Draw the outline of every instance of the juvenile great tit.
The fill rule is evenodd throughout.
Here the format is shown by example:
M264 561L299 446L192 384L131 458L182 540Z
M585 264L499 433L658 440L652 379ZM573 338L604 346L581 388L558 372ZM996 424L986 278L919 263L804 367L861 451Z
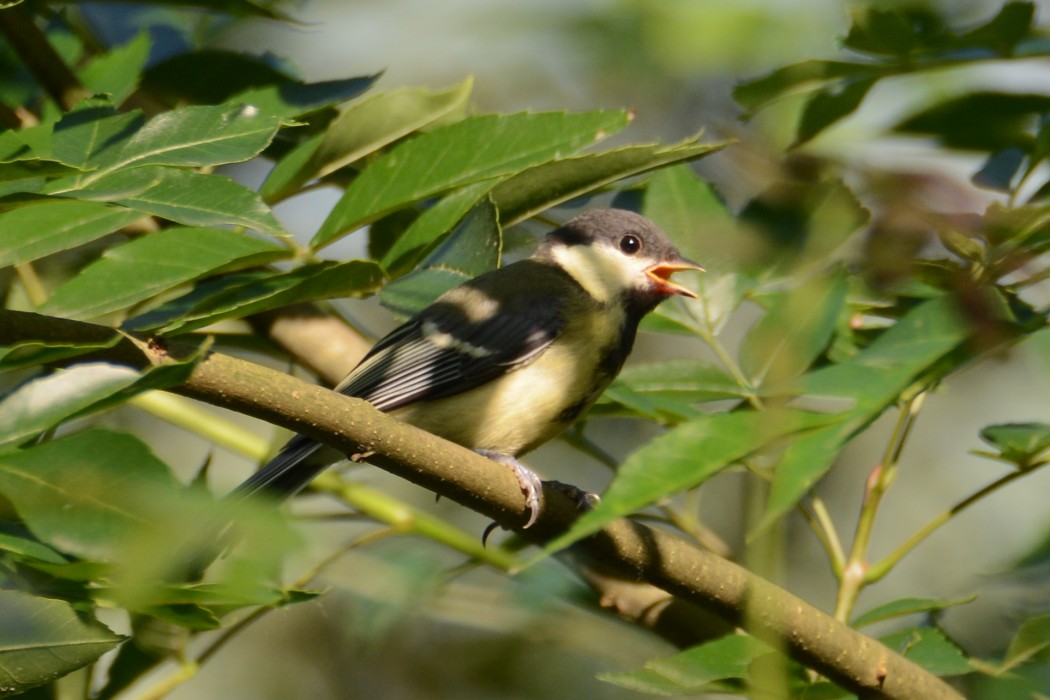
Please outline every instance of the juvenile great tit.
M703 269L680 255L664 233L649 219L626 210L608 209L585 212L549 234L533 256L487 273L453 289L380 340L335 390L368 401L380 410L434 434L474 450L513 469L526 496L531 526L538 517L542 484L538 476L515 459L564 431L596 401L620 370L631 349L642 317L671 295L697 296L669 279L675 271ZM297 434L262 468L234 490L238 496L264 492L279 498L292 496L341 456L312 439Z

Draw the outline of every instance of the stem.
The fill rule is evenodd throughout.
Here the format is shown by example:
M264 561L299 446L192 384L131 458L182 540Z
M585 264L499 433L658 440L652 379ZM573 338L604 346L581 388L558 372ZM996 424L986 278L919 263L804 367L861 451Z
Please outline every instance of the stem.
M0 32L35 79L59 106L66 111L70 110L77 102L90 96L90 92L80 84L74 73L64 62L24 7L14 6L0 10Z
M880 580L901 560L942 525L958 514L986 497L1018 479L1050 463L1050 460L1034 464L1026 469L1013 471L990 483L957 503L927 523L893 551L876 564L872 565L867 572L866 581L870 583Z
M813 494L810 498L809 508L802 507L801 512L813 530L826 553L836 578L841 580L846 564L846 556L834 524L822 499Z
M44 304L48 298L48 294L46 288L40 279L31 263L25 262L14 265L14 267L20 281L26 293L26 297L34 309Z
M850 553L843 566L834 617L844 623L848 622L857 598L864 587L869 583L867 555L876 516L882 500L896 476L901 452L916 418L924 403L926 392L922 391L908 400L900 415L881 463L874 468L868 478L863 503Z
M203 408L194 401L168 393L159 391L148 391L131 398L128 403L136 407L256 462L262 462L269 455L270 445L256 433L246 429L227 419Z

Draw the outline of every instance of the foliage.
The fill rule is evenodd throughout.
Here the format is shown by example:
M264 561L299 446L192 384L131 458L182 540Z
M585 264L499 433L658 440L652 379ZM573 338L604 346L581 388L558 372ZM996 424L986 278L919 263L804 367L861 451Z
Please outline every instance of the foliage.
M311 597L308 576L286 585L272 573L295 539L279 519L210 498L199 481L184 486L138 435L102 428L87 419L181 382L211 341L234 348L254 332L246 325L220 326L299 303L375 295L396 314L409 314L464 279L496 266L525 220L562 221L561 205L578 206L599 195L638 209L665 227L688 254L704 261L710 271L694 281L701 298L663 305L646 323L647 330L702 339L713 357L657 361L625 369L590 416L651 422L662 432L626 457L599 504L546 550L554 552L619 517L647 511L702 542L708 541L688 499L712 477L731 470L747 472L759 496L747 535L759 541L800 513L824 547L838 586L835 617L858 627L887 620L922 620L880 634L883 641L937 675L982 674L973 686L985 692L1046 671L1050 626L1043 617L1028 619L1000 660L973 660L935 623L939 610L967 602L907 598L858 615L856 598L958 511L1046 464L1050 427L1037 424L993 425L981 432L992 457L1014 467L877 561L867 551L874 519L925 396L953 374L1040 333L1048 314L1031 291L1048 276L1043 255L1050 244L1050 104L1045 96L990 91L942 100L895 123L894 133L931 135L943 150L977 152L985 159L973 182L998 194L980 216L960 217L928 210L915 192L883 187L885 172L847 172L834 162L788 154L781 177L733 212L688 164L726 145L703 140L593 148L631 123L627 110L475 114L470 108L471 80L443 89L380 89L375 75L308 84L256 57L204 48L148 65L150 39L145 33L123 46L100 48L67 6L60 15L39 3L46 25L83 93L67 105L42 72L30 81L22 69L50 57L20 54L5 45L0 104L0 256L5 307L193 341L202 352L147 373L97 361L91 355L118 342L116 332L77 345L27 337L0 349L0 367L12 378L0 411L0 693L18 693L94 663L105 652L118 649L112 667L91 686L102 698L133 697L131 687L170 656L186 659L185 650L152 648L138 631L156 621L192 633L221 628L236 632L261 613ZM804 100L792 148L799 149L860 108L877 84L952 69L1050 55L1050 43L1033 25L1034 5L1014 1L981 26L959 30L929 9L871 10L859 16L844 43L854 60L806 60L737 87L736 98L754 112L789 94ZM750 693L758 666L777 651L746 636L730 635L633 670L602 675L610 683L655 694ZM813 489L847 444L887 413L899 416L891 442L869 481L848 549ZM182 554L209 540L207 525L233 518L248 524L244 540L205 582L185 582ZM273 206L324 186L341 189L341 197L306 245L297 242L274 213ZM481 552L450 524L421 519L420 533L502 569L512 566L508 552ZM360 514L402 528L387 495L335 489ZM791 665L782 680L805 697L842 697L845 693ZM258 159L273 164L257 191L215 170ZM324 249L348 236L367 237L367 259L326 260ZM759 314L737 348L727 347L722 332L731 319ZM135 622L124 637L97 620L101 608L119 608ZM270 3L226 2L224 11L280 17ZM595 455L583 426L568 441ZM232 634L220 638L194 660L203 664ZM903 205L916 213L903 224L892 215ZM201 65L226 65L200 83ZM258 459L258 441L241 450Z

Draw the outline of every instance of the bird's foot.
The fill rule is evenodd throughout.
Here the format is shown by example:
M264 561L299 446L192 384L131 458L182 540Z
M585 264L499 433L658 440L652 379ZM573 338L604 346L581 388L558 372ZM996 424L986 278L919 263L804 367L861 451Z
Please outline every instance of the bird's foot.
M486 450L474 450L479 454L503 465L511 469L516 477L526 500L526 507L529 512L529 517L523 528L529 528L537 521L541 508L541 496L543 488L543 482L537 474L523 464L513 456Z
M585 512L594 509L600 502L600 496L595 493L585 491L573 485L555 481L549 481L548 484L552 487L570 497L575 503L579 512Z

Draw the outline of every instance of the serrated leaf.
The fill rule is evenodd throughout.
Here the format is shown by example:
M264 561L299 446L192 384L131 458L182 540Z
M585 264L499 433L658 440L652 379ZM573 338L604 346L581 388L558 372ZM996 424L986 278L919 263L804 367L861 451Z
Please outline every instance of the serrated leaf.
M103 400L128 388L140 379L140 372L127 367L102 363L86 363L24 384L6 396L0 404L0 447L15 446L94 406Z
M104 94L109 96L113 103L119 105L138 87L139 78L149 56L151 45L149 34L141 31L135 38L118 47L110 49L107 53L97 56L77 72L81 83L95 94Z
M987 426L980 431L980 438L999 451L999 457L1003 460L1014 464L1021 468L1028 467L1050 448L1050 425L1039 423L1010 423Z
M182 102L194 104L215 104L227 101L235 95L252 88L268 85L294 82L294 78L288 71L279 69L273 65L272 55L255 56L247 53L216 49L201 49L174 55L159 61L147 69L142 77L143 88L150 94L161 96L173 103Z
M746 335L739 351L740 368L754 387L791 380L805 371L827 346L835 329L838 318L844 310L848 285L846 273L840 267L827 276L816 276L804 282L795 289L779 294L765 314Z
M44 313L69 318L86 319L129 307L162 292L204 276L260 265L289 257L290 253L286 248L267 241L232 231L206 228L171 228L134 239L122 245L107 249L101 257L58 288L40 310Z
M12 265L37 259L53 253L74 248L97 239L122 228L146 216L141 212L103 203L50 198L31 201L23 206L0 213L0 231L4 231L0 243L0 266Z
M560 159L538 165L506 179L493 189L492 196L500 212L502 226L509 226L552 207L601 188L613 182L673 164L695 160L724 148L728 143L700 143L697 136L669 146L661 144L631 146L602 153Z
M964 598L954 599L906 598L895 600L876 607L858 616L851 622L851 626L858 629L874 623L897 617L922 613L936 612L948 608L966 604L975 600L976 596L969 596Z
M882 637L880 641L931 673L940 676L949 676L965 674L973 670L961 649L938 629L930 627L923 627L903 631Z
M251 110L263 116L281 121L309 113L319 109L344 102L361 94L373 85L378 75L367 76L308 83L289 81L276 84L253 87L237 94L227 100L228 104L241 104L250 106Z
M318 248L401 207L455 188L498 176L512 174L556 157L568 155L605 138L625 127L629 119L624 111L596 111L580 113L551 112L475 116L418 136L396 146L373 163L354 180L313 239L311 246Z
M452 192L421 213L398 238L384 255L380 263L390 272L401 272L413 259L413 255L430 246L443 235L447 233L479 202L498 180L491 179L460 188Z
M486 200L469 212L448 238L421 264L420 268L388 284L380 293L380 300L383 305L400 315L409 316L419 311L445 292L478 275L498 267L502 244L501 231L496 219L497 213L491 201Z
M370 96L348 106L328 127L320 138L311 139L314 146L306 158L290 167L282 167L284 161L278 164L268 177L260 192L269 201L279 200L311 180L323 177L380 149L456 111L464 108L472 91L473 79L469 78L461 83L441 91L434 91L416 88L391 91Z
M81 188L124 168L157 165L192 167L211 166L249 160L269 144L280 125L279 118L260 114L258 110L244 105L190 106L164 112L144 123L141 112L115 113L110 106L89 105L64 116L55 126L51 144L51 155L62 162L91 172L58 180L51 188L51 192L65 192Z
M129 320L123 325L132 330L154 330L162 334L183 333L202 328L223 319L241 317L294 303L341 297L363 297L376 293L385 278L378 265L371 261L356 260L342 263L327 262L305 265L288 272L259 275L247 275L214 293L203 297L194 297L194 302L188 309L180 299L176 299L144 315ZM177 316L173 320L169 311L172 307L177 310Z
M115 172L83 188L63 191L63 196L84 200L110 202L189 226L242 226L275 236L283 237L289 235L257 194L246 187L224 176L161 166L148 166Z
M65 601L34 596L20 591L0 590L0 618L5 622L0 627L0 696L8 696L51 681L94 662L105 653L120 644L124 639L93 619L84 617Z
M832 416L785 409L760 412L745 410L728 413L708 414L683 423L654 439L630 455L620 467L615 478L595 508L583 514L566 533L553 540L544 550L549 555L594 532L615 518L628 515L655 502L668 495L697 486L708 478L773 442L826 424L836 419Z

